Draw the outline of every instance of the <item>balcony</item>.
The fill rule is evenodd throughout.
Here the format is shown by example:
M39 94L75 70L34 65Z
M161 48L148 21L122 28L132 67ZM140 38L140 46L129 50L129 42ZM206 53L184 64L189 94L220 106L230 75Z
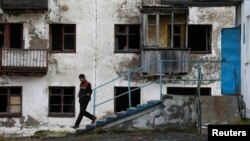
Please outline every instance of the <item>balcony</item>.
M48 69L48 50L46 49L1 49L0 52L1 58L0 70L0 74L16 73L27 74L46 74Z
M161 0L161 2L163 5L167 5L171 4L176 5L193 6L206 6L210 7L217 6L234 6L239 4L244 0Z
M142 69L142 73L147 74L160 74L161 70L161 64L159 63L151 63L153 62L161 60L166 60L166 62L163 62L162 67L162 73L167 74L187 74L189 71L189 67L188 63L189 59L189 49L170 49L172 48L167 49L159 48L154 48L156 49L150 48L152 49L143 49L142 52L142 66L145 66L151 64L153 65L151 65ZM175 60L172 62L170 61Z
M48 0L1 0L0 3L1 1L1 6L4 11L19 11L23 12L28 11L35 11L40 12L47 11L48 9Z

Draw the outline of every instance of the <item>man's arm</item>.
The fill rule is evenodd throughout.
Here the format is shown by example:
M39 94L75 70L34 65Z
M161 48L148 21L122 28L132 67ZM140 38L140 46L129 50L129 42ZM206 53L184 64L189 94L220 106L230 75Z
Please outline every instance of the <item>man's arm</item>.
M85 95L90 96L91 96L92 92L92 88L90 82L89 84L86 89L87 89L88 93Z

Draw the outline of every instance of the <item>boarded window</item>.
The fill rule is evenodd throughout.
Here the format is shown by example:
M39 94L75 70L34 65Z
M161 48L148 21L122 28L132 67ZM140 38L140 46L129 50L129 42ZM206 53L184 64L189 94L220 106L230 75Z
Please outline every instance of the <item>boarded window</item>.
M210 25L188 25L188 46L191 50L191 52L196 53L194 52L201 53L210 53L211 51L211 38L212 26Z
M19 116L17 117L21 116L22 110L22 88L20 87L0 87L0 117Z
M138 52L140 48L140 26L138 25L115 25L115 52Z
M75 34L76 29L75 28L75 24L52 24L50 25L51 43L51 48L52 52L75 52Z
M21 24L0 24L0 47L3 48L22 48L22 35L23 25Z
M50 87L49 89L50 93L49 100L49 116L55 117L62 116L66 116L70 117L75 116L75 87Z
M196 95L197 88L195 87L167 87L167 94L180 95ZM211 95L211 88L207 88L203 87L204 88L200 88L200 95Z

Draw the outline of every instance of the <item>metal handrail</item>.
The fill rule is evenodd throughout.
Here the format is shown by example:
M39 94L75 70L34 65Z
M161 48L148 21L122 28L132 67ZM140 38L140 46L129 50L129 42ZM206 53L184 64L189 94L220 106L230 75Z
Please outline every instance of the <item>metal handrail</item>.
M202 134L201 133L201 121L202 123L201 118L201 111L202 113L201 108L201 103L202 105L200 98L200 87L203 76L201 72L201 68L199 66L198 71L198 78L197 82L196 97L196 107L197 105L196 109L197 115L197 119L198 133Z
M93 89L94 100L93 105L93 113L95 116L96 107L112 100L124 95L128 94L128 96L131 97L131 92L145 87L158 82L160 83L160 98L162 101L162 93L163 77L164 73L163 75L162 67L164 62L171 63L175 62L192 63L198 63L198 77L199 77L201 72L200 65L202 63L220 63L225 61L189 61L171 60L159 60L137 68L133 68L124 73L118 77L111 80L98 86L94 88ZM135 89L131 90L130 82L131 77L131 73L132 73L155 64L157 63L160 63L160 79L156 81L150 82L152 83L147 84ZM121 94L121 95L113 97L100 103L96 104L96 90L109 84L125 76L126 76L127 76L128 80L128 86L129 88L127 92ZM200 85L201 81L219 81L222 79L205 79L203 80L199 78L197 80L178 80L181 81L198 81L198 83L197 87ZM129 107L131 107L131 99L129 98Z

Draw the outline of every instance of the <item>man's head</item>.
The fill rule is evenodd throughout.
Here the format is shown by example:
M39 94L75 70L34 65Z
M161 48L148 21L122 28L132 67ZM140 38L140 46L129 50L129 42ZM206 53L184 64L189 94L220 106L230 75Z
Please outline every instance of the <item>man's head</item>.
M80 81L83 82L86 80L85 77L85 75L84 74L80 74L79 77Z

